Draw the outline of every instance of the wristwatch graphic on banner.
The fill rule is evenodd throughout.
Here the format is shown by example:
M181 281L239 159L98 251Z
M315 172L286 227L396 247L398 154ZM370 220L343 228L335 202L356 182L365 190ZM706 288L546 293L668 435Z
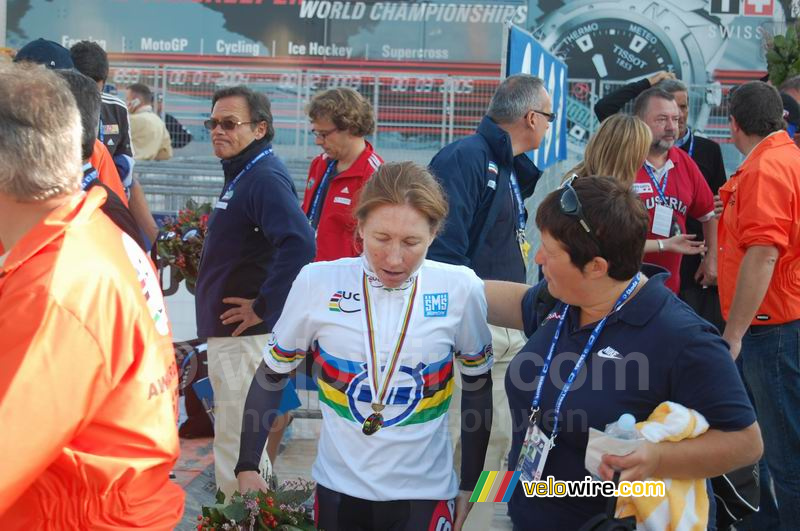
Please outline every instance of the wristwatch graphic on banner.
M570 79L595 80L595 94L599 93L601 81L610 80L626 83L636 81L662 70L674 72L677 78L689 85L705 85L713 82L713 71L725 52L727 40L721 31L711 31L710 27L732 22L734 15L709 15L709 0L541 0L538 5L544 13L536 22L535 33L545 47L567 62ZM700 112L690 116L693 126L704 125L708 115L708 104L704 97Z

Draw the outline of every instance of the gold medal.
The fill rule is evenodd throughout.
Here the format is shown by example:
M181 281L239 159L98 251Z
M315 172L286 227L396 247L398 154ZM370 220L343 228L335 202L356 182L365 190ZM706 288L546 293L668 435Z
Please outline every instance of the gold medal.
M371 403L371 406L374 412L364 422L362 426L362 432L366 435L370 436L377 432L384 424L384 420L381 411L386 407L382 404Z

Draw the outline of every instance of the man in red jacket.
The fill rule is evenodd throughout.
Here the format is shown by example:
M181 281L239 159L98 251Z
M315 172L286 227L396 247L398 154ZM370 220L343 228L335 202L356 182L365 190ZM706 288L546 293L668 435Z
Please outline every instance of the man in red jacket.
M337 88L318 93L305 109L309 117L316 144L324 151L312 161L303 202L303 209L316 232L317 250L315 261L327 261L347 257L354 257L360 255L360 246L356 241L356 222L351 212L357 202L361 188L383 162L364 137L375 130L375 121L371 105L357 92L348 88Z
M183 514L184 492L168 478L179 452L177 432L177 374L165 306L154 268L140 247L99 209L107 197L101 186L81 193L81 123L75 101L65 81L54 73L34 65L0 65L0 183L0 261L0 424L4 431L0 444L0 518L4 529L174 529Z

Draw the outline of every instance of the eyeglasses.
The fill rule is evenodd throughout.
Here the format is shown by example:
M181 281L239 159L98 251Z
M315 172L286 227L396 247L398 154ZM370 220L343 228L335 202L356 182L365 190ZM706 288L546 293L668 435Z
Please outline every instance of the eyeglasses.
M581 226L585 231L597 245L602 254L602 247L590 226L583 215L582 205L577 193L573 187L572 184L578 176L574 174L564 182L561 186L562 191L559 200L560 209L562 213L571 217L577 218Z
M309 133L315 137L323 141L330 135L339 130L337 129L339 128L335 128L327 131L322 131L310 130Z
M204 121L203 124L207 130L212 131L219 125L223 130L230 131L241 125L259 123L255 121L236 121L229 119L218 120L213 118Z
M556 112L548 113L543 111L532 109L530 111L541 115L545 117L549 123L553 123L557 118L557 114Z

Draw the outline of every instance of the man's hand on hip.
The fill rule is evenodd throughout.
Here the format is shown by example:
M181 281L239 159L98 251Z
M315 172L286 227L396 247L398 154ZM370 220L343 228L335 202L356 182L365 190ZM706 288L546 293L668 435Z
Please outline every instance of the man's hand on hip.
M238 327L232 332L232 337L237 337L247 329L264 321L253 311L252 307L255 299L249 299L234 297L228 297L223 299L222 303L234 305L234 307L225 311L220 317L222 324L226 325L236 323L240 323Z

